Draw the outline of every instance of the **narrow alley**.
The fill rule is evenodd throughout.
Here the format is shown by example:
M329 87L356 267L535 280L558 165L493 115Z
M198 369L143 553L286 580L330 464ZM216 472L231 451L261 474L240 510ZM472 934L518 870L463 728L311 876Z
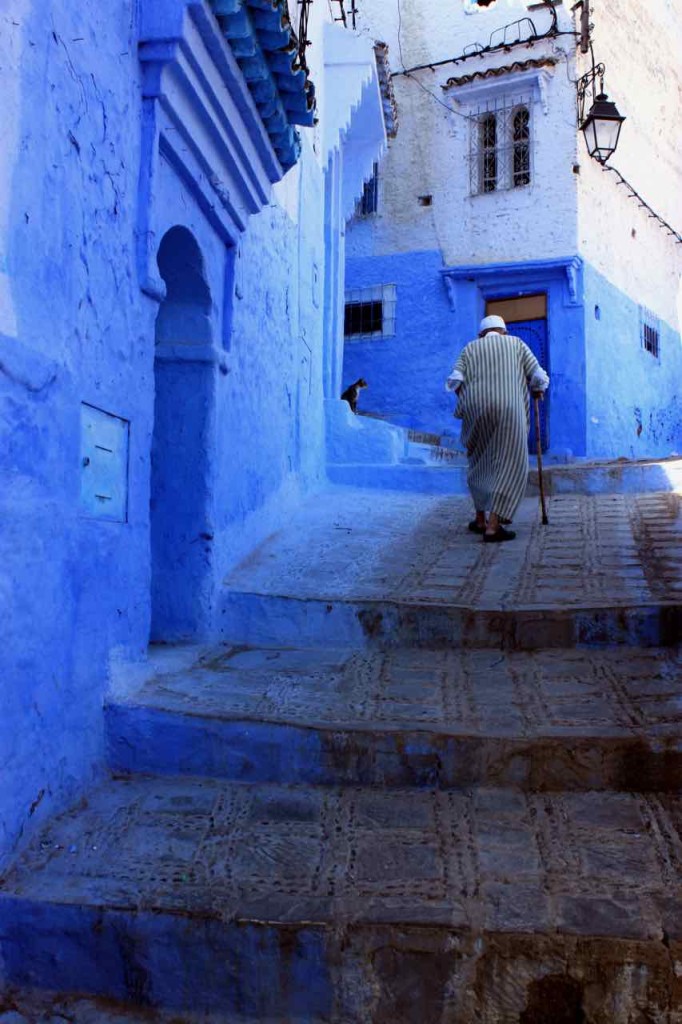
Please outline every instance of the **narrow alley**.
M622 493L553 495L548 526L541 525L536 498L525 498L518 522L519 544L491 549L466 530L466 498L333 488L317 496L224 581L222 644L157 647L139 676L121 678L105 709L111 780L42 832L4 881L0 915L6 969L19 989L75 990L197 1020L388 1022L411 1024L641 1020L681 1022L682 769L679 631L682 581L680 498L674 491ZM75 1020L109 1021L111 1012L79 1001Z

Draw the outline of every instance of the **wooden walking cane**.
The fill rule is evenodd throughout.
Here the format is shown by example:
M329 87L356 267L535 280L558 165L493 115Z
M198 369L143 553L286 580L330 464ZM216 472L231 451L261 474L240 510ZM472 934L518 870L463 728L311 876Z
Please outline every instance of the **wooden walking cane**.
M538 473L542 519L542 525L548 525L549 523L546 508L546 503L544 489L542 462L542 445L539 404L540 400L539 396L534 396L534 410L536 434L537 454Z

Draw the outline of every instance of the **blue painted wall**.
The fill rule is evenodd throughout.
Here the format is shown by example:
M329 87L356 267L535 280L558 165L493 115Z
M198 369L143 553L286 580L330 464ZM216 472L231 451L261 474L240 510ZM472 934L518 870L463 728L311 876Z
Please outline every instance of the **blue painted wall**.
M301 176L296 193L302 198L298 223L274 202L250 219L242 239L235 274L234 306L225 373L220 375L216 411L215 493L216 563L220 580L229 567L278 525L301 496L324 481L323 324L324 285L324 180L315 160L305 159L292 174Z
M439 252L416 252L390 256L352 258L347 261L347 289L394 283L397 287L396 334L391 338L346 343L344 353L344 384L364 376L370 385L360 398L360 408L385 417L392 422L437 434L458 436L460 426L452 419L453 397L444 391L444 381L463 346L475 337L488 299L541 292L547 293L549 332L549 364L552 386L548 407L551 452L581 456L586 454L584 314L581 292L580 262L570 260L512 264L490 264L452 269L452 276L447 289ZM570 284L566 266L571 268Z
M115 652L138 658L145 647L149 628L148 457L152 410L153 309L137 288L131 255L138 168L138 74L133 3L119 3L102 18L99 8L38 2L3 7L0 46L3 75L3 157L0 172L0 284L0 592L2 596L0 675L3 679L2 766L0 789L0 860L23 833L58 804L73 799L102 766L101 706L109 658ZM128 523L96 521L80 515L80 405L83 401L131 421Z
M587 263L584 270L587 371L587 430L589 451L595 456L637 458L682 453L682 400L680 396L682 377L682 337L670 324L660 320L660 359L656 359L642 347L640 336L640 308L635 298L622 292Z
M443 264L438 250L377 257L348 258L346 266L346 289L350 289L382 284L395 284L397 300L395 337L346 342L344 352L343 381L344 388L362 376L368 381L368 389L361 393L358 409L379 414L399 425L427 431L459 433L459 428L452 417L453 399L444 389L444 382L464 341L458 330L460 325L450 309L446 288L441 275Z
M168 231L179 227L191 237L202 265L180 268L175 286L163 268L169 303L141 292L135 253L142 107L137 46L136 2L120 3L114 9L18 0L1 16L0 57L6 89L3 99L3 136L9 156L0 168L0 254L0 594L2 598L0 674L3 680L0 799L0 861L49 814L78 797L86 784L104 771L102 704L113 673L145 656L150 635L152 584L162 583L154 630L165 640L213 630L216 595L226 570L282 521L289 507L324 478L322 339L324 260L324 174L308 143L301 168L293 170L293 200L288 207L274 200L249 218L243 235L229 246L163 158L153 183L157 248ZM129 434L127 522L86 519L81 508L80 408L83 401L127 421ZM184 606L165 606L175 574L197 587ZM167 486L161 532L150 531L150 502L161 495ZM189 556L170 567L168 549L180 541ZM152 446L161 459L165 484L152 473ZM163 342L169 359L154 360Z

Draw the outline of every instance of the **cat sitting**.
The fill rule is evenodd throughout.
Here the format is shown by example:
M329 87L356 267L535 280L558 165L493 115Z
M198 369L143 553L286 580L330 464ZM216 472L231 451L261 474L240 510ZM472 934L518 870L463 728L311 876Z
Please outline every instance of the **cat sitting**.
M368 385L365 379L361 377L342 392L341 399L346 401L350 405L351 411L355 414L357 414L357 409L359 394L361 390L368 387Z

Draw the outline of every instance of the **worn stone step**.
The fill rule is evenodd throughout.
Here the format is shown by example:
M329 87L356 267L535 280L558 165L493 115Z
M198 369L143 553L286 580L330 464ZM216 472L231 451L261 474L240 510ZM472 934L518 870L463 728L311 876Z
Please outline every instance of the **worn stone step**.
M113 782L92 793L82 808L50 824L3 881L0 896L0 948L6 983L25 988L91 993L153 1009L233 1014L242 1019L474 1024L534 1019L520 1016L551 996L558 1010L575 1005L575 1021L589 1005L590 1019L618 1024L645 1019L677 1024L682 1020L682 838L682 802L676 795L588 794L527 795L501 790L454 792L238 785L218 781L152 778Z
M161 648L151 660L147 677L125 695L110 700L105 712L111 768L118 773L192 774L237 780L334 785L420 786L425 787L510 786L529 791L594 790L678 791L682 786L682 654L669 649L546 651L538 654L471 651L394 650L378 653L359 650L228 648L174 651Z
M213 1024L237 1024L240 1018L216 1012L209 1015L184 1010L180 1019L174 1011L153 1010L147 1007L109 999L87 998L77 994L41 992L4 988L0 984L0 1024L205 1024L209 1021ZM262 1020L259 1024L281 1024L281 1018Z
M517 540L503 545L486 545L466 528L472 512L467 499L338 489L321 494L228 576L219 602L217 632L227 640L266 645L399 646L523 649L618 644L641 646L674 645L682 639L682 523L679 495L672 493L552 497L549 503L549 526L541 525L537 502L525 498L515 522Z
M530 651L557 648L621 645L638 646L665 646L678 644L682 635L682 603L645 604L610 608L597 605L575 608L520 607L512 610L476 609L456 605L401 601L340 600L331 595L317 600L253 593L228 591L221 596L222 617L218 634L229 641L241 636L249 645L323 644L364 645L374 649L395 647L485 649Z

